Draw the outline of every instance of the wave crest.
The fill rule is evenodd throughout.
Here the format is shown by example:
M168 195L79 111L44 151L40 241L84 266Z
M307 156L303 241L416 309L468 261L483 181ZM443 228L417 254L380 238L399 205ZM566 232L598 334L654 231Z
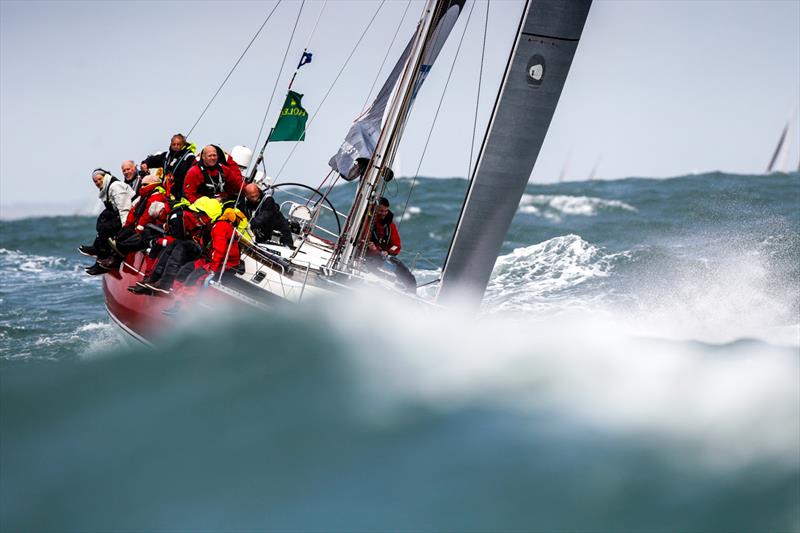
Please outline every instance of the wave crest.
M600 210L620 210L634 212L639 212L636 208L619 200L610 200L592 197L563 195L540 195L524 194L519 205L519 213L538 215L554 221L560 221L562 216L596 216Z
M541 299L545 297L552 298L590 280L609 276L615 259L619 254L608 254L574 234L569 234L551 239L535 245L515 249L510 253L497 259L490 283L484 301L486 308L493 311L507 310L526 311L544 304Z

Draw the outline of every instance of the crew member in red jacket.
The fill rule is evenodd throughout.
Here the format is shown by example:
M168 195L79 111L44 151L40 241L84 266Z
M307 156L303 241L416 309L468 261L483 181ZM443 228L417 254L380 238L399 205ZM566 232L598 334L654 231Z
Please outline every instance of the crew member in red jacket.
M205 236L211 223L211 217L200 209L194 210L189 206L182 205L175 208L170 212L167 221L166 235L158 240L157 247L161 249L152 271L141 281L127 289L136 294L151 294L156 291L169 295L173 283L181 268L188 263L192 263L202 255Z
M389 208L389 200L382 196L378 202L369 231L367 242L367 264L371 269L379 271L388 271L393 273L396 280L400 282L408 292L416 293L416 279L404 264L396 256L401 252L401 242L398 230L393 221L393 214Z
M212 224L204 255L192 263L185 264L180 270L176 278L178 284L172 293L175 298L175 304L170 308L161 312L168 316L177 316L181 311L184 301L193 297L200 289L197 285L200 280L208 279L210 275L216 277L222 271L238 270L240 263L239 235L234 231L241 225L246 226L246 219L243 212L235 208L227 208Z
M396 226L393 222L393 214L389 208L389 201L385 197L381 197L376 207L372 226L370 230L368 242L368 253L375 255L380 255L384 257L398 255L401 250L401 243L399 234Z
M199 280L212 273L216 276L222 271L226 272L239 266L240 262L240 251L238 243L239 239L235 231L241 222L246 220L244 214L239 209L227 208L214 222L211 227L210 234L203 256L191 265L185 265L179 273L176 279L183 282L184 286L192 286Z
M202 149L200 161L188 170L184 180L183 196L191 203L203 196L218 199L222 201L236 199L242 186L243 181L240 169L231 156L226 157L222 149L215 145L209 145Z
M156 237L159 231L149 228L145 231L147 224L154 223L163 225L166 219L166 211L153 208L153 204L161 204L162 208L167 201L161 182L158 178L147 176L140 185L139 194L134 198L123 227L113 237L109 237L108 242L115 253L107 258L97 261L103 268L110 269L117 268L125 256L132 252L146 248L149 241ZM152 217L151 212L157 215Z
M203 256L192 263L188 263L182 266L175 279L178 283L173 294L177 298L172 308L162 311L165 315L174 316L180 312L184 301L194 296L199 291L198 282L212 276L216 277L222 271L236 270L241 261L238 242L239 238L235 230L242 222L246 220L244 215L239 209L227 208L212 224Z

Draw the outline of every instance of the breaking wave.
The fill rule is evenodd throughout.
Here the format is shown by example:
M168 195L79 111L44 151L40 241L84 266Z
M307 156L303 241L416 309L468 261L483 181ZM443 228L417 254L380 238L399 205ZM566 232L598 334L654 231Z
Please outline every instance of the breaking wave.
M796 382L800 361L792 350L751 343L724 345L633 339L612 324L461 316L383 300L377 308L374 294L243 317L222 313L185 317L189 323L205 323L203 330L176 330L164 344L66 365L10 368L1 391L4 479L0 515L6 527L19 530L194 529L213 524L219 528L292 530L469 530L481 522L494 529L613 529L726 530L734 508L736 530L790 530L795 524L796 481L800 472L800 396ZM48 494L48 513L33 504L38 494ZM107 489L123 483L127 498ZM685 486L692 486L692 499L685 499Z
M415 206L408 206L402 215L401 220L405 221L413 218L418 215L422 212L422 208Z
M490 312L503 311L513 311L520 312L541 310L543 306L551 310L554 305L562 307L569 295L582 284L609 276L614 264L618 258L627 254L610 254L587 242L577 235L567 235L550 239L542 243L517 249L497 259L484 302L484 308Z
M0 284L0 303L4 308L0 323L0 360L58 360L66 354L81 356L120 346L120 341L113 329L107 322L103 307L98 305L96 297L101 282L99 278L87 276L82 270L90 262L74 257L70 258L28 253L0 247L0 270L2 277ZM84 323L83 319L94 317L94 322Z

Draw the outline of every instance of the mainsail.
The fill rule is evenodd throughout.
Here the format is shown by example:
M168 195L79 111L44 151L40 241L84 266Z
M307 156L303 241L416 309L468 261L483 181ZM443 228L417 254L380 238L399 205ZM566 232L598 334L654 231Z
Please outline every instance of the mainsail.
M417 34L411 38L371 106L351 127L340 149L329 161L329 165L346 179L353 180L360 176L362 170L355 164L358 158L370 159L374 152L381 132L386 125L389 104L397 94L401 75L406 68ZM447 39L463 8L465 0L451 0L444 3L433 12L435 17L432 22L433 32L425 48L425 53L418 71L407 113L417 93Z
M439 301L453 301L458 293L475 304L479 303L489 279L494 263L539 153L563 87L589 11L591 0L528 0L490 121L475 170L471 178L466 198L446 260L438 295Z

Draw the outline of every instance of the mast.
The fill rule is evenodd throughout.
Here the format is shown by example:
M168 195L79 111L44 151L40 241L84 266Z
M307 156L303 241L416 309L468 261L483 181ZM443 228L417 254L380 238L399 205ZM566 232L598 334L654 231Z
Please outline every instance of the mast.
M361 251L362 231L368 220L368 209L382 188L382 180L391 169L415 97L462 9L465 0L428 0L414 35L372 106L353 126L339 152L331 160L330 165L346 178L361 178L355 199L332 262L338 270L345 270L353 266ZM352 168L359 155L369 155L369 161L362 173L353 174ZM374 149L370 150L370 136L378 126L380 130Z
M527 0L503 79L476 165L470 180L465 201L446 260L437 299L445 303L457 301L477 306L480 302L505 236L536 161L563 87L589 11L591 0Z

